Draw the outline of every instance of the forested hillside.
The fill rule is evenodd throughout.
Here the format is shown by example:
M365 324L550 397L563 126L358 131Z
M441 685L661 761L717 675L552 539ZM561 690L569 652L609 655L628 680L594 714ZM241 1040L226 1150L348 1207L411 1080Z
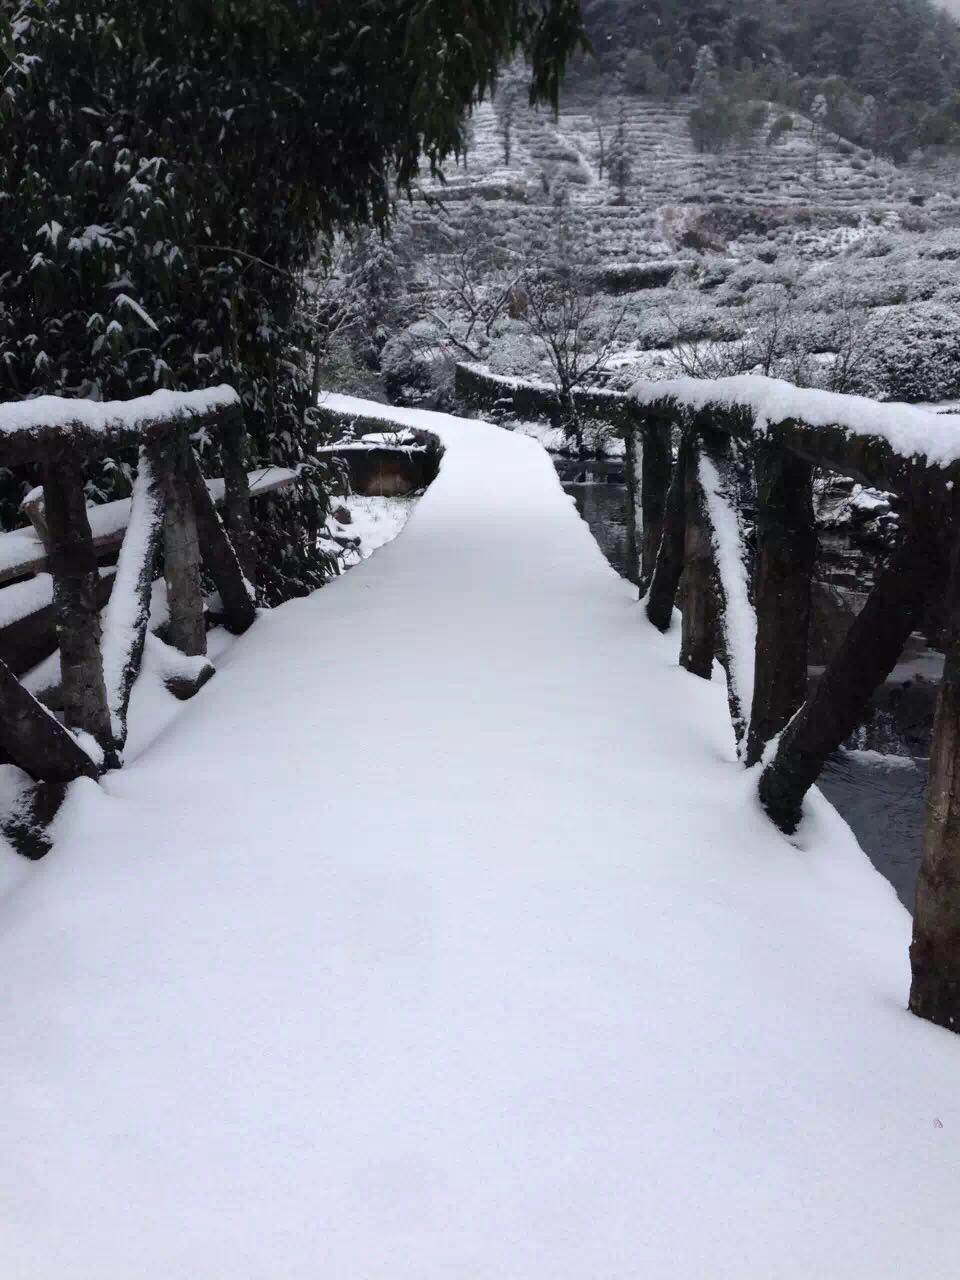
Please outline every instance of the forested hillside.
M953 18L928 0L709 0L584 0L583 10L598 59L580 64L580 80L622 74L627 90L667 95L690 90L696 77L698 56L704 48L711 50L729 94L735 99L746 91L795 107L806 106L823 93L831 125L852 140L900 160L917 147L951 144L960 138L960 32Z

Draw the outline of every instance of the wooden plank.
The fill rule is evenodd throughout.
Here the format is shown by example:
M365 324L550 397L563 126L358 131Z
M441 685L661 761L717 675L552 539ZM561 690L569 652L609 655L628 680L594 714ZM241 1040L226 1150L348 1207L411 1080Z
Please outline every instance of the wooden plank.
M693 674L707 680L711 679L716 645L716 614L713 577L713 550L709 524L704 507L704 500L698 474L699 445L694 441L686 453L683 471L683 483L685 506L684 553L681 591L682 623L680 665Z
M897 549L814 690L782 734L775 757L760 776L759 791L760 801L774 822L785 832L793 832L800 822L803 797L817 779L828 756L839 748L860 722L871 696L894 668L924 606L944 576L940 531L926 523L907 528Z
M76 740L42 704L24 687L5 663L0 660L0 747L5 755L35 780L65 783L82 776L94 778L98 773L97 766Z
M772 442L759 442L754 452L757 489L757 547L754 571L754 596L757 618L755 679L746 756L747 765L759 763L768 742L784 728L806 698L812 577L817 547L812 487L813 467Z
M83 489L80 457L70 448L48 452L43 464L45 509L50 541L49 558L54 580L54 596L60 650L65 721L68 727L81 729L91 735L109 756L114 747L100 652L99 577Z
M157 472L164 464L163 454L169 451L169 441L149 447L141 447L131 501L130 519L119 555L113 590L104 613L102 643L103 669L114 747L121 752L127 737L127 714L131 689L140 668L150 614L151 598L165 508L165 492Z
M685 479L691 444L690 436L685 434L681 439L666 502L661 541L650 586L646 596L646 614L651 623L664 633L670 628L676 595L683 569L686 501Z
M192 496L203 560L220 594L224 609L226 625L231 632L238 635L250 627L255 617L255 605L251 587L244 574L237 554L226 533L201 472L192 448L185 460L185 474Z
M922 857L917 886L910 953L912 976L909 1007L916 1015L954 1031L960 1031L960 538L957 534L960 502L955 506L954 533L950 575L946 658L937 704L929 769Z

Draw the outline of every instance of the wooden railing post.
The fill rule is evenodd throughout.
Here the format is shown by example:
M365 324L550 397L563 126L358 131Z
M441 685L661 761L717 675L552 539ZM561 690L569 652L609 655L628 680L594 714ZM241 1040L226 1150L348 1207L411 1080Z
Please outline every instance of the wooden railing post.
M65 447L47 450L43 459L44 502L49 542L49 562L54 581L54 594L60 650L64 715L67 726L89 732L108 756L112 753L113 743L100 648L101 632L98 599L99 575L84 493L79 452Z
M166 505L163 530L164 567L169 619L165 635L170 644L185 654L193 656L206 654L206 632L201 575L201 559L196 516L187 477L190 439L181 428L165 448L157 451L156 461L165 493Z
M242 412L239 407L231 411L222 429L221 452L225 488L224 499L225 526L246 578L253 587L256 583L257 557L257 543L252 520L247 463L247 437Z
M803 797L818 777L828 756L840 747L857 726L872 695L894 668L922 609L943 574L942 550L939 532L924 521L907 529L897 550L813 692L782 733L775 757L762 772L758 789L761 803L774 822L787 833L795 830L801 818Z
M644 427L642 441L641 507L640 593L641 599L646 594L652 580L663 534L667 498L671 474L671 428L665 423L652 423Z
M811 589L817 542L812 496L813 467L772 442L758 442L755 452L757 495L757 545L754 574L754 597L757 619L755 678L746 756L747 765L759 763L767 743L781 731L802 704L806 696Z
M666 500L661 540L649 589L646 595L646 611L649 621L664 633L670 628L677 590L683 570L686 502L686 481L687 461L692 447L689 437L685 432L680 441L677 458Z
M912 944L910 950L912 977L909 1006L914 1014L954 1031L960 1031L960 538L956 534L952 555L947 652L937 704L930 761L922 855L916 894Z
M682 607L682 627L680 665L692 673L706 679L711 679L716 646L716 613L713 576L713 552L710 528L704 508L704 500L698 472L700 443L694 440L686 453L683 477L685 509L684 563L681 587Z

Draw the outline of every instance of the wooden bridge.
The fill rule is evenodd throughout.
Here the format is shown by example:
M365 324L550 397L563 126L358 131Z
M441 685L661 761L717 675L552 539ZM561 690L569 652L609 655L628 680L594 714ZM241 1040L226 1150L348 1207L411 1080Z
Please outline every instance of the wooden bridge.
M907 1014L909 918L830 806L812 790L797 834L783 836L755 798L762 769L737 760L724 683L694 678L676 662L677 636L647 624L636 590L610 569L536 442L480 422L329 397L324 409L341 419L428 432L444 447L442 465L399 538L326 589L263 614L217 658L218 673L129 767L71 783L54 828L55 850L39 864L0 860L0 971L11 976L0 1017L0 1071L6 1083L0 1252L11 1275L271 1276L282 1256L293 1274L389 1276L401 1280L448 1276L949 1275L960 1242L955 1207L957 1038ZM730 556L737 457L704 429L703 391L685 386L669 402L633 403L655 444L668 414L688 480L707 510L684 522L683 557L696 568L706 541L726 595L716 648L732 650L744 611ZM692 573L683 589L687 638L702 637L708 577ZM639 493L658 488L672 517L678 489L647 448ZM747 425L760 443L777 436L754 404ZM752 706L747 662L734 682L740 708ZM736 716L743 759L751 741L744 711ZM235 554L228 573L246 619Z

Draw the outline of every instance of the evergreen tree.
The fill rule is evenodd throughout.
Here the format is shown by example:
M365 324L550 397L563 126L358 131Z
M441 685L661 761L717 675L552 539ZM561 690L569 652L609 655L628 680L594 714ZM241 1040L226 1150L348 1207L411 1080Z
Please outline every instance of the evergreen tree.
M577 0L161 0L0 0L0 400L50 393L100 398L133 396L161 386L188 388L226 381L239 387L257 458L301 462L304 454L303 411L311 388L306 354L312 345L298 325L302 275L320 235L362 225L387 228L394 192L412 183L422 156L431 167L463 148L465 111L492 88L499 66L520 50L530 56L533 100L555 100L565 60L581 38ZM291 547L289 580L311 547ZM309 522L286 520L287 529L306 528Z

